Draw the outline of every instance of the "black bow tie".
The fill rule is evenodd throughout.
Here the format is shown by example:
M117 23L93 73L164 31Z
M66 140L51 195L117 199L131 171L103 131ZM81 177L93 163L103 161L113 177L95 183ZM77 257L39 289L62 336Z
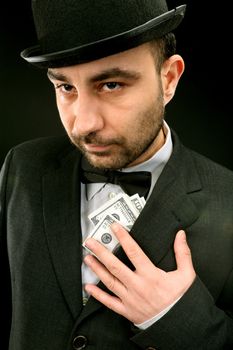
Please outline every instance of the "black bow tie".
M81 182L85 184L92 183L110 183L118 185L129 195L131 196L137 193L145 198L146 198L149 192L151 183L151 173L146 171L134 172L122 172L114 170L104 170L93 167L83 156L81 164Z

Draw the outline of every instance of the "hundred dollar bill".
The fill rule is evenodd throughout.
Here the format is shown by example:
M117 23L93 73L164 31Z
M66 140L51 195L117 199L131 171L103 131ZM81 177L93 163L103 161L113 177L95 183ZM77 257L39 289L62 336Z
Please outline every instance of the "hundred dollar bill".
M96 210L89 215L88 217L95 226L107 215L105 214L109 214L112 216L128 229L131 229L139 214L138 210L135 207L132 203L131 204L130 197L126 194L124 194L120 193Z
M88 238L93 238L98 241L103 245L109 250L113 252L119 244L119 242L116 237L112 232L110 226L115 222L119 222L112 215L108 214L107 214L98 224L83 242L83 247L93 254L86 246L85 243Z
M137 194L136 194L132 196L131 195L130 200L131 202L138 212L138 214L140 214L142 210L145 205L146 201L145 201L144 197L141 197Z

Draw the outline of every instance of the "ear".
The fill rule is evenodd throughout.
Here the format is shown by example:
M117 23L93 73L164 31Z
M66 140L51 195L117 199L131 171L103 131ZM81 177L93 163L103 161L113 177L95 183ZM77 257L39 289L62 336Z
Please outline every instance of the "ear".
M172 55L171 57L166 60L163 64L161 71L161 77L164 95L164 101L165 105L172 99L175 93L177 85L182 74L183 74L185 65L183 60L181 56L179 55Z

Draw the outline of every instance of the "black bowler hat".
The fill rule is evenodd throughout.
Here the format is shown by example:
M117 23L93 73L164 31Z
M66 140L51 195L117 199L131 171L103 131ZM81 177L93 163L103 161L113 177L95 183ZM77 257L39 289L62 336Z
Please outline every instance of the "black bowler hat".
M179 6L169 11L167 5L166 0L32 0L32 8L38 40L38 45L28 48L21 52L21 57L27 61L39 67L47 68L67 66L91 61L130 49L174 30L180 23L184 16L186 5Z

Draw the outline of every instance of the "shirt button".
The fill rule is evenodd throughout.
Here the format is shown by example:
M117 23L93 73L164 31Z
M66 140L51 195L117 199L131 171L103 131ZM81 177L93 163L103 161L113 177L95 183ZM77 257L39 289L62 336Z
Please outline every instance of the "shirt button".
M109 200L110 199L113 199L116 195L116 193L112 192L111 191L108 195Z
M85 306L88 301L88 298L84 297L83 298L83 306Z
M87 338L84 336L80 335L76 337L73 340L73 348L76 350L81 350L85 348L87 344Z

